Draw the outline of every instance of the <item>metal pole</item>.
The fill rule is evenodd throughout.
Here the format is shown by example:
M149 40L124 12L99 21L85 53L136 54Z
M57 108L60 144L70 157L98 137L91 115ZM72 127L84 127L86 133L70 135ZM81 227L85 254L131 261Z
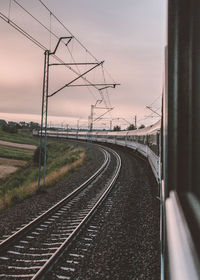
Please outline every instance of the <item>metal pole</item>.
M40 143L39 158L38 175L38 189L40 189L41 172L41 166L42 150L43 144L42 137L43 129L44 113L45 94L45 89L46 73L46 61L47 63L46 54L46 50L44 54L45 55L44 58L44 68L43 85L42 102L42 107L41 120L40 137Z
M43 85L42 104L41 126L40 135L40 143L39 158L38 177L38 189L42 188L41 187L40 185L41 179L41 169L42 161L41 163L42 157L42 152L44 147L44 157L43 176L43 186L45 186L46 166L46 152L47 132L47 121L48 101L48 90L49 62L49 51L45 51L44 56L45 54L44 63L44 70ZM45 133L44 138L44 142L42 136L43 134L43 129ZM44 125L45 123L45 127Z
M45 99L45 128L44 145L44 160L43 177L43 188L45 185L46 173L46 169L47 153L47 124L48 108L48 90L49 74L49 51L46 51L46 57L47 55L46 62L46 68L47 66L46 75L46 82Z
M91 110L90 123L90 131L92 131L93 127L93 119L94 109L94 105L91 105Z
M79 131L79 118L77 121L77 131Z

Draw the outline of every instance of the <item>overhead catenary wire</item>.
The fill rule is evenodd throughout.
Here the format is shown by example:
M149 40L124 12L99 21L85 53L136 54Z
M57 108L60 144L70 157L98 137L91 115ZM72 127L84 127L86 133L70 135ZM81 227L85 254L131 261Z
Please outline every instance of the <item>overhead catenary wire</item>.
M70 50L68 45L67 48L73 62L75 63L76 62L73 56L71 51ZM97 98L89 87L87 87L88 90L95 99L97 100L99 98ZM77 64L76 66L77 70L80 76L81 73L79 68Z
M8 15L8 19L10 19L11 12L12 0L9 1Z
M149 106L148 104L149 107L153 105L154 103L160 99L162 95L160 95L157 97L156 98Z
M3 20L9 24L23 35L29 39L31 41L37 46L40 48L44 51L46 51L48 48L42 44L36 39L31 35L23 29L13 21L7 17L7 16L0 12L0 16ZM57 56L58 55L54 55L56 54L52 55L54 59L61 63L64 63L64 61ZM71 67L67 65L65 66L75 74L78 76L80 74L76 71ZM82 79L89 84L92 85L92 82L91 82L86 78L82 76L81 79ZM95 88L97 89L95 90L100 90L94 84L93 86Z
M50 38L49 39L50 43L49 41L50 47L50 52L52 48L52 24L51 11L49 15L50 19L49 21L51 22L49 22L50 28L49 36Z
M11 0L17 5L26 13L32 18L46 30L49 32L50 36L50 50L51 48L51 39L52 35L58 40L59 40L59 36L53 32L52 31L52 26L51 22L52 16L61 24L70 35L72 35L75 40L85 49L86 53L91 55L96 61L98 61L96 57L76 38L72 33L55 15L42 1L39 1L47 10L50 16L50 26L49 28L45 25L29 11L16 0ZM69 70L71 70L74 74L79 75L80 75L80 71L77 65L76 64L77 71L75 71L72 67L66 66ZM27 33L26 34L28 38L30 38L29 37L35 40L38 46L41 43L38 41L32 36L24 30L22 31L25 32L21 34ZM67 49L73 61L75 62L75 60L72 55L72 54L69 49L68 45L67 44ZM83 77L81 77L82 79L90 85L92 84L87 78ZM62 59L61 60L55 55L54 54L54 58L62 63L64 63ZM88 88L89 92L92 94L95 99L97 99L90 88ZM47 48L46 46L42 46L44 51L46 47L47 50ZM97 90L99 90L98 87L93 86ZM61 43L65 44L62 40Z
M91 55L96 61L96 62L100 62L79 40L75 37L72 33L57 17L41 0L38 0L48 11L51 17L53 16L62 26L81 46L82 47L87 51L87 53ZM52 35L53 35L58 39L59 39L59 35L58 37L54 32L52 32L51 28L49 28L46 26L39 20L30 12L16 0L9 0L15 2L18 6L28 14L44 28Z
M15 29L30 40L31 41L40 48L45 51L47 48L32 36L13 21L10 19L5 15L1 12L0 11L0 16L3 20L9 24Z
M16 0L11 0L14 2L25 12L31 17L45 29L58 40L59 40L59 36L54 33L53 31L52 33L51 27L51 25L49 29L46 25L45 25L37 18L30 12L25 8Z
M108 99L108 103L110 108L112 107L111 104L108 92L108 88L107 87L105 88L107 99ZM104 70L103 64L101 67L102 68L102 72L104 84L106 84L106 80ZM113 114L109 113L111 117L113 116L111 115ZM106 103L105 102L106 107L108 107Z
M76 36L74 36L70 30L64 25L52 11L44 4L42 0L38 0L48 11L52 13L52 15L61 25L71 36L73 36L76 41L89 53L87 54L90 54L93 59L97 60L95 61L99 63L101 61L99 60L85 47Z
M86 58L87 60L89 54L95 61L99 62L99 60L80 42L64 25L52 12L43 2L39 0L40 3L48 10L49 16L49 27L47 26L40 20L29 11L16 0L10 0L9 5L8 16L7 16L0 12L0 17L14 28L23 35L44 51L48 51L48 49L51 53L52 43L52 37L56 38L58 41L60 38L56 33L52 31L52 17L54 17L61 25L73 38L71 45L73 49L74 43L72 42L77 41L80 45L85 51L86 53ZM11 7L12 1L17 5L27 14L43 28L48 32L49 32L49 48L24 29L11 19ZM78 65L75 65L75 66L77 70L68 65L65 65L68 69L81 78L85 82L88 89L95 99L98 100L98 97L96 97L92 90L88 85L90 85L97 90L105 104L105 105L108 109L108 106L104 96L104 94L95 84L90 81L84 76L82 75ZM56 60L61 64L65 64L65 62L60 57L55 54L52 54L52 57ZM66 46L71 58L74 63L75 59L72 54L68 45L62 40L61 43ZM106 82L104 70L107 72L111 79L111 80L115 81L114 80L101 63L104 82L105 83ZM107 95L108 103L111 109L111 105L108 93L107 88L105 88L105 94ZM112 86L115 87L115 84Z
M85 49L86 53L86 54L90 54L98 63L100 61L84 46L80 41L80 40L76 38L76 37L57 17L43 2L42 0L38 0L51 14L63 27L80 45ZM106 107L108 107L106 103L105 99L102 93L100 91L101 96L104 101ZM75 60L72 55L68 47L68 50L71 56L73 62L75 62ZM114 79L111 76L106 69L105 70L110 77L114 82L115 83ZM88 88L89 92L94 96L94 95L89 87ZM78 66L76 66L77 69L79 74L80 74L80 72ZM108 96L108 98L109 106L111 107L110 101ZM103 71L104 82L105 80L105 75ZM108 94L107 90L106 88L107 96ZM102 69L104 68L102 64Z
M100 62L101 61L97 59L81 42L76 36L74 36L72 32L64 25L52 11L44 4L42 0L37 0L50 12L51 12L52 15L62 26L70 35L74 37L74 38L85 50L92 58L96 60L96 62ZM113 82L115 85L116 83L116 82L108 71L107 68L106 70L104 66L104 68L105 70L108 75Z

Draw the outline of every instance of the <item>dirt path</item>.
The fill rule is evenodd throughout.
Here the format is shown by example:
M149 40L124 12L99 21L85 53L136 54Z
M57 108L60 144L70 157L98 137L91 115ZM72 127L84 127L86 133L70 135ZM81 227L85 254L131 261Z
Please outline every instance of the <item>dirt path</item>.
M19 148L26 149L35 150L36 148L36 146L35 145L23 144L9 142L1 140L0 141L0 145L6 146Z

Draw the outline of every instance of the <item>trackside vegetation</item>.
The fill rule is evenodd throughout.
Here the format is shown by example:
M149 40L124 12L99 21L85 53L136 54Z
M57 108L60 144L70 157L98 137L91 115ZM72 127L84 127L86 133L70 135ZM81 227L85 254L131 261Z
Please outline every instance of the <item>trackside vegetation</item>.
M18 148L0 146L0 157L6 157L14 159L26 160L25 166L19 167L17 171L6 176L0 179L0 211L1 211L24 199L37 193L38 191L37 181L38 179L38 163L34 158L34 151L29 151L25 149L16 149ZM67 176L82 164L86 158L86 152L83 148L75 146L64 141L59 141L50 139L48 142L47 149L48 152L47 157L47 165L46 188L47 188L53 185L61 179ZM18 135L12 134L13 139L9 133L0 131L0 140L9 141L11 137L13 142L29 144L34 144L38 145L38 138L34 138L30 135ZM1 137L2 135L5 137ZM30 139L27 141L25 140Z

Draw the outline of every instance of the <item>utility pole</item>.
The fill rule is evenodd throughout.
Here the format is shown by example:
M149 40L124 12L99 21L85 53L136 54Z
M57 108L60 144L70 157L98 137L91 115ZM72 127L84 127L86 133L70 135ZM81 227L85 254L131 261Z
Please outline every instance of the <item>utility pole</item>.
M110 120L110 131L112 131L112 120Z
M38 189L40 189L41 174L42 156L44 150L43 174L43 186L45 186L46 169L47 149L46 145L47 139L47 122L48 102L48 92L49 72L49 50L46 50L44 54L44 69L43 84L42 103L41 123L40 140L39 160L38 177ZM44 131L44 142L43 139L43 129Z
M90 123L89 124L89 130L92 131L93 129L93 124L94 110L94 106L96 105L91 105L91 113L89 119Z
M110 87L115 88L117 84L108 84L104 83L102 84L98 84L92 83L85 78L84 76L96 68L103 65L104 61L99 62L81 63L83 62L78 63L74 62L70 63L62 63L64 62L56 63L49 63L49 58L51 55L54 56L60 44L63 39L69 40L65 43L66 47L74 37L60 37L54 50L55 51L45 50L44 55L45 55L44 60L44 70L43 83L42 106L41 120L40 143L39 157L38 178L38 189L41 189L40 182L41 184L41 176L42 154L44 149L44 154L43 177L43 188L45 185L46 170L47 152L47 126L48 104L48 98L53 96L67 87L71 87L76 86L74 87L92 86L99 90L106 89L104 88ZM67 66L69 67L77 65L91 65L91 68L90 68L69 82L62 86L51 94L50 95L48 91L49 79L49 67L56 66ZM88 84L73 84L81 78L88 82ZM92 125L93 123L93 111L92 113ZM78 119L77 128L79 127L79 121ZM105 86L102 88L98 88L98 86Z
M135 115L135 127L137 130L137 115Z
M77 131L79 131L79 118L77 121Z
M101 107L97 106L97 103L100 101L101 104L101 100L98 100L97 101L95 105L91 105L91 112L89 117L88 118L89 126L89 130L92 131L93 129L93 123L96 121L101 119L102 117L103 116L112 110L113 110L113 108L103 107ZM94 109L98 109L98 110L100 109L107 110L107 111L103 113L98 117L97 116L94 120Z

